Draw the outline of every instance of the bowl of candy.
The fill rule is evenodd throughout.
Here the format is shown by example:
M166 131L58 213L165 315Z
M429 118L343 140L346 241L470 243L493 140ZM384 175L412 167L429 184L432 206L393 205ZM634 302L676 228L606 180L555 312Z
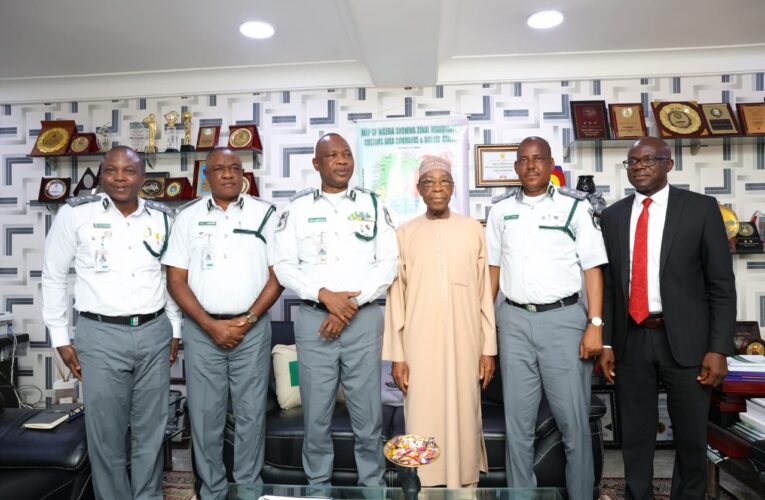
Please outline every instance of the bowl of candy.
M427 437L411 434L406 434L393 437L384 445L384 453L386 458L394 464L405 467L417 467L431 463L438 458L440 454L440 450L433 437Z

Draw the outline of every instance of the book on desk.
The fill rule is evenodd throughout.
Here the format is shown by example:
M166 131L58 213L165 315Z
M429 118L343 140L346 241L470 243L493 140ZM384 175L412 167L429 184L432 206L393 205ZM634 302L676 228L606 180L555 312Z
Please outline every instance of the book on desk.
M68 403L64 404L55 405L49 409L44 410L34 415L23 424L23 428L38 430L48 430L56 428L60 424L79 418L84 413L84 405L81 403Z

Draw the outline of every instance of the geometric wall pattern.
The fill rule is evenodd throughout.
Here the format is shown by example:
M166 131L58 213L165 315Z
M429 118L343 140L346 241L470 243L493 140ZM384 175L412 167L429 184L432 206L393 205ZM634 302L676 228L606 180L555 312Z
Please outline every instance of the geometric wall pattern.
M40 316L40 280L44 239L53 215L36 201L41 175L71 176L75 182L86 166L76 162L56 166L39 158L28 158L42 119L74 119L86 132L110 122L113 143L129 144L130 126L152 112L159 116L170 110L193 112L193 138L200 125L222 124L221 143L226 143L228 124L257 123L265 150L262 160L244 165L255 169L261 196L283 206L291 194L305 187L317 185L318 176L310 165L314 143L321 134L332 131L341 133L354 145L356 120L438 116L465 116L469 121L469 144L514 143L529 135L539 135L550 141L556 161L563 167L569 183L574 184L578 175L593 174L608 203L631 193L621 164L629 143L586 144L574 143L568 106L571 100L602 99L608 102L642 102L650 132L656 131L650 107L651 100L692 100L708 102L742 102L762 102L765 97L763 73L707 76L476 84L405 88L352 88L302 91L278 91L219 95L196 95L159 98L0 105L0 309L14 312L14 331L31 334L31 348L19 362L20 385L35 385L49 397L53 374L48 337ZM756 209L765 210L765 139L723 140L696 150L686 141L674 145L675 171L670 174L670 183L717 197L720 202L730 205L741 218L748 218ZM734 256L738 295L739 320L755 320L765 328L765 255ZM482 189L470 188L470 216L484 219L491 205L491 197L502 192L503 188ZM289 319L297 301L286 293L272 311L274 319ZM191 175L193 162L154 165L157 170ZM469 168L473 172L472 150Z

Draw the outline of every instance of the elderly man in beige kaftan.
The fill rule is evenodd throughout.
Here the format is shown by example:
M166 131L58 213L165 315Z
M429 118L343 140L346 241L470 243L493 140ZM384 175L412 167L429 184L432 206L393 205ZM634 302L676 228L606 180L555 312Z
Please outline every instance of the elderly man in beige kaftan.
M482 430L481 409L481 384L485 389L493 375L497 349L494 313L483 228L476 220L449 211L448 205L454 189L450 162L442 157L426 156L420 166L417 188L427 207L427 213L401 226L396 233L400 255L398 277L388 291L385 321L383 358L393 361L392 376L405 395L406 432L434 437L442 451L441 458L418 470L423 486L445 485L451 488L477 484L480 471L487 471L487 460Z

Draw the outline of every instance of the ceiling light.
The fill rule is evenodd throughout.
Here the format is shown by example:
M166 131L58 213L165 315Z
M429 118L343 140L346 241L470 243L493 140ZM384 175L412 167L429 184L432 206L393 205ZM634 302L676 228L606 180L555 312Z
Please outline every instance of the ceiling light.
M241 34L249 38L264 39L272 37L275 31L271 25L267 23L259 21L248 21L241 24L239 29Z
M529 16L526 23L531 27L537 29L548 29L557 26L562 23L564 17L561 12L553 10L546 11L537 12Z

